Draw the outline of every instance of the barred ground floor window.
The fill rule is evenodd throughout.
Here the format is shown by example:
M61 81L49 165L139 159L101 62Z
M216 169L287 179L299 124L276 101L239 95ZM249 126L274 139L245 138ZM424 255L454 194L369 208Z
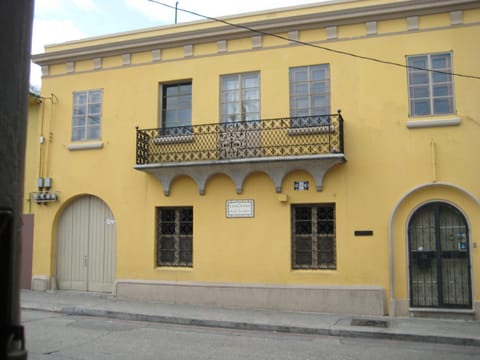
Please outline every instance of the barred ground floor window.
M292 269L336 269L336 232L335 209L335 204L329 203L327 204L315 204L293 205L291 209L292 219Z
M193 261L193 207L159 207L157 210L157 247L156 266L162 266L192 267Z

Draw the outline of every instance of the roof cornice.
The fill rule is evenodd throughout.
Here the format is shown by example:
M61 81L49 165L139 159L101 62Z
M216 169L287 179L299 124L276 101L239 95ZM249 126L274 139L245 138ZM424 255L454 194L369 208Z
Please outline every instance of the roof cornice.
M285 16L272 19L243 22L238 22L238 18L243 16L226 17L221 19L243 26L255 29L261 32L279 33L291 30L300 30L357 23L362 22L377 21L412 16L418 16L458 10L465 10L480 7L480 0L407 0L399 2L392 2L375 5L346 8L342 10L322 11L320 4L304 6L316 11L307 14L292 16ZM220 25L191 30L180 31L164 35L148 36L132 39L108 42L110 35L97 38L107 41L103 44L87 45L92 39L71 42L77 45L85 42L85 46L76 46L70 49L54 51L33 55L32 60L39 65L46 65L122 54L127 53L182 46L244 37L249 33L256 34L244 28L235 27L230 25ZM129 32L129 34L148 33L144 30ZM279 10L272 10L262 14L266 14ZM183 26L188 27L189 23ZM203 22L207 24L212 22Z

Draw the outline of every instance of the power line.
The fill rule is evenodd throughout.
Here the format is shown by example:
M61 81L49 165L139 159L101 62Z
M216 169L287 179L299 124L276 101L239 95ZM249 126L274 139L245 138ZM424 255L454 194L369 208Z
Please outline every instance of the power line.
M418 70L449 75L459 77L475 79L480 80L480 76L457 73L426 68L418 67L372 57L366 56L319 45L290 38L280 35L261 30L255 29L245 25L237 24L221 19L201 14L193 11L180 8L178 6L174 6L155 0L147 0L150 2L183 12L212 21L222 23L226 25L238 28L262 35L273 37L305 46L320 49L329 52L369 61L388 65L408 69Z

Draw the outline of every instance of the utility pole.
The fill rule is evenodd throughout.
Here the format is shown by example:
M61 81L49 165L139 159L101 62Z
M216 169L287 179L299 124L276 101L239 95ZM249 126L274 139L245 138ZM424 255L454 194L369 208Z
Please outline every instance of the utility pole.
M22 327L20 321L19 287L21 252L21 237L23 205L24 171L28 96L31 50L31 40L34 4L34 0L2 0L0 4L0 42L2 46L0 61L0 77L1 81L0 92L0 131L0 330L0 359L26 359L25 341Z
M177 24L177 17L178 7L179 1L177 1L175 5L175 24Z

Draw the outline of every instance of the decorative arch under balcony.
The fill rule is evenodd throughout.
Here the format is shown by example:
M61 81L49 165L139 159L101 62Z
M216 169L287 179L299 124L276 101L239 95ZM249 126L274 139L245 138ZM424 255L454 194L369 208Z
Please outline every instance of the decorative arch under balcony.
M317 191L322 191L323 179L328 170L334 166L345 162L343 138L343 119L339 111L338 114L317 116L250 121L221 124L220 123L163 129L137 130L137 156L135 168L153 175L161 182L165 195L169 197L171 184L176 177L186 175L195 180L201 195L205 194L206 183L213 175L221 173L230 177L235 184L237 193L242 193L244 181L253 172L263 172L270 176L275 185L276 192L281 192L283 181L286 175L295 170L302 170L311 174L315 181Z

